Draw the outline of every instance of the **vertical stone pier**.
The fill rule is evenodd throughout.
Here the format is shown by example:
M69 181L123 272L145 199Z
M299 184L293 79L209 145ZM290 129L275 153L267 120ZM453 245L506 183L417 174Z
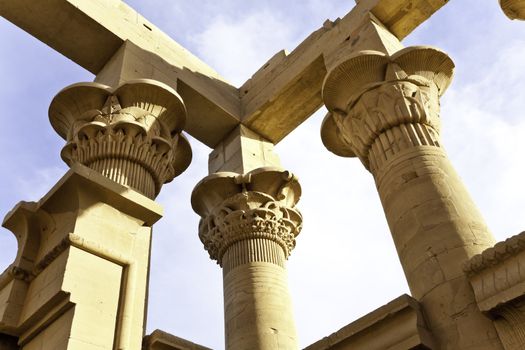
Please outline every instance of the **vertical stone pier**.
M323 123L321 134L325 146L337 155L349 157L357 156L373 175L400 260L413 296L421 303L433 334L439 342L441 349L502 349L492 322L479 311L462 266L468 259L494 244L494 240L468 193L452 166L440 142L439 98L445 91L452 79L454 64L445 53L429 47L408 47L390 56L379 52L367 51L352 55L338 63L329 72L323 84L323 100L329 112Z
M199 236L209 254L223 268L226 350L266 349L298 349L298 345L287 281L285 263L295 245L295 238L301 230L302 218L295 206L302 192L296 178L288 172L278 168L266 167L253 170L243 175L230 172L221 172L210 175L202 180L195 188L192 195L192 207L202 218L199 225Z
M152 225L162 216L162 208L153 201L164 183L169 182L189 165L191 154L189 144L180 133L185 121L185 107L177 93L166 85L150 80L138 80L125 83L116 88L94 83L75 84L62 90L51 103L49 114L53 128L67 141L61 156L71 168L59 182L38 202L21 202L6 217L3 224L16 235L19 249L14 264L0 276L0 332L12 336L22 350L45 349L140 350L145 329L147 289Z

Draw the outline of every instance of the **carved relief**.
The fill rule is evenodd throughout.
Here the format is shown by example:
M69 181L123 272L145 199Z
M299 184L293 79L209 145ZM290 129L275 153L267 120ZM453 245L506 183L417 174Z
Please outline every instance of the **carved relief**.
M218 261L222 265L223 256L228 249L239 242L247 240L253 241L252 247L247 247L256 255L260 254L258 260L282 264L280 257L287 258L295 246L295 237L300 233L302 222L301 213L294 207L300 196L300 188L296 179L289 173L281 170L266 168L260 168L242 176L232 173L217 173L206 178L197 185L192 196L192 203L195 211L200 214L202 218L199 225L199 236L211 258ZM282 249L282 253L274 252L271 244L267 244L268 241L275 243Z
M445 54L434 49L417 47L404 49L390 57L380 53L368 51L352 57L337 66L328 74L323 87L323 97L326 105L330 112L323 123L322 132L323 141L329 150L341 156L358 156L367 168L377 168L380 162L402 149L417 145L428 145L439 146L439 97L447 87L452 75L453 64Z
M299 234L301 227L301 214L295 209L286 207L281 205L271 197L261 192L246 191L235 195L227 199L209 215L201 220L199 227L199 236L211 258L220 262L225 250L235 243L242 240L259 238L274 241L283 249L285 257L288 257L295 246L295 237Z
M334 112L333 118L338 129L338 133L342 139L365 163L369 163L369 152L375 141L384 154L391 148L406 148L410 145L432 144L437 146L438 142L439 118L439 110L437 90L433 84L422 85L415 81L397 81L385 83L374 89L363 93L357 101L347 109L346 113ZM384 133L383 139L378 139Z
M133 188L153 199L159 192L162 185L170 181L188 166L191 158L191 152L187 140L180 134L185 120L185 107L177 94L168 87L149 81L138 81L125 84L114 90L96 83L74 85L60 92L53 101L50 108L50 119L56 131L68 141L60 154L68 165L78 162L85 165L119 183Z
M506 350L523 349L525 345L525 301L524 297L525 273L523 268L525 260L525 231L494 245L473 257L465 263L464 268L476 297L477 307L483 312L493 319L495 327Z

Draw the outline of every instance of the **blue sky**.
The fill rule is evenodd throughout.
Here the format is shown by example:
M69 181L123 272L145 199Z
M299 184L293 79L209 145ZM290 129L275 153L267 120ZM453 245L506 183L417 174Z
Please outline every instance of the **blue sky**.
M525 185L523 181L525 164L525 22L510 21L503 15L496 0L454 0L405 40L404 45L434 45L447 52L456 63L456 76L442 100L442 138L450 157L498 241L518 233L525 228ZM356 159L339 158L325 150L318 135L323 113L322 109L276 147L284 167L297 174L304 190L299 206L304 216L304 227L288 265L290 285L301 346L306 346L408 291L383 214L372 177ZM94 76L1 18L0 37L2 44L0 59L0 101L4 107L1 117L0 157L3 161L0 186L0 213L6 213L20 200L37 200L68 170L59 155L63 142L48 124L47 109L52 98L61 88L76 82L93 80ZM284 48L290 51L328 18L342 17L354 4L349 0L263 1L212 1L135 0L128 2L147 18L238 86L276 52ZM165 207L165 216L154 228L148 331L158 328L215 349L223 349L222 278L220 268L209 259L197 236L198 216L191 211L189 200L194 185L207 174L207 155L211 150L191 139L194 156L192 164L185 173L163 188L158 200ZM11 232L0 228L0 269L6 268L15 256L16 244Z

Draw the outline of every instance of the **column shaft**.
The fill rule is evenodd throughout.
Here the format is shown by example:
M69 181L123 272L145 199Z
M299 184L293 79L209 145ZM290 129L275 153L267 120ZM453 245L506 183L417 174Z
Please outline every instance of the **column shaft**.
M192 195L192 203L194 210L202 216L199 228L199 235L212 259L216 259L223 268L225 328L226 350L244 350L248 349L261 350L286 349L293 350L298 348L297 337L293 317L291 300L288 290L285 262L295 244L295 236L299 233L302 221L299 213L294 207L300 195L300 188L296 179L287 172L275 168L260 168L243 175L223 172L211 175L200 182L196 187Z
M493 322L483 315L477 307L474 295L463 268L465 262L495 243L479 212L452 166L439 141L439 98L450 83L454 65L445 53L427 47L405 48L391 56L376 52L361 53L344 61L329 73L323 86L323 97L330 112L324 122L322 134L325 145L336 154L347 156L358 156L368 170L372 172L399 257L412 294L422 305L434 337L438 340L441 349L502 349Z
M422 303L433 331L440 338L442 344L452 344L443 348L478 349L491 349L499 343L490 320L481 315L475 304L474 296L462 268L463 264L469 259L495 243L481 216L460 179L452 167L443 149L432 146L419 146L397 154L375 173L376 183L386 216L412 295ZM481 329L491 330L480 334Z
M284 256L282 252L282 248L273 242L261 238L261 240L247 240L238 243L229 250L237 250L241 256L236 256L228 252L223 259L224 297L226 348L231 349L297 349L298 345L287 282L287 274L284 266ZM251 255L250 262L241 262L246 255ZM261 261L263 256L278 263ZM239 262L232 270L231 266L236 263L231 260L232 258Z

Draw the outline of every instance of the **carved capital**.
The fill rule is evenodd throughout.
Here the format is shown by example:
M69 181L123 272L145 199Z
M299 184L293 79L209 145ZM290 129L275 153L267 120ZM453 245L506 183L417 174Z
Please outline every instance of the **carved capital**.
M328 73L323 86L323 99L329 112L323 123L321 135L323 142L328 149L338 155L349 157L358 156L366 167L373 170L390 155L402 149L418 145L439 145L439 98L449 85L453 72L454 65L447 55L435 49L424 47L411 47L401 50L391 57L379 52L365 51L344 60Z
M176 92L166 85L155 81L142 79L128 82L114 89L98 83L82 83L72 85L59 92L52 102L49 111L50 121L56 132L68 142L61 152L62 159L69 165L78 162L95 170L121 184L131 187L152 199L160 192L161 186L185 170L191 161L191 147L181 132L185 122L186 112L183 102Z
M244 175L227 172L213 174L203 179L195 188L192 194L192 207L201 217L199 228L199 236L211 258L217 261L222 266L223 257L229 248L237 243L249 240L253 241L253 247L261 256L254 258L260 261L266 261L281 264L277 260L282 255L286 259L295 246L295 237L300 233L302 222L302 216L295 206L300 196L301 190L296 178L288 172L275 168L268 167L254 170ZM276 243L283 252L275 252L270 242ZM247 256L246 252L241 252L240 256ZM250 249L249 245L245 248Z
M500 5L503 11L507 17L513 20L515 19L524 20L525 20L525 0L499 0Z

